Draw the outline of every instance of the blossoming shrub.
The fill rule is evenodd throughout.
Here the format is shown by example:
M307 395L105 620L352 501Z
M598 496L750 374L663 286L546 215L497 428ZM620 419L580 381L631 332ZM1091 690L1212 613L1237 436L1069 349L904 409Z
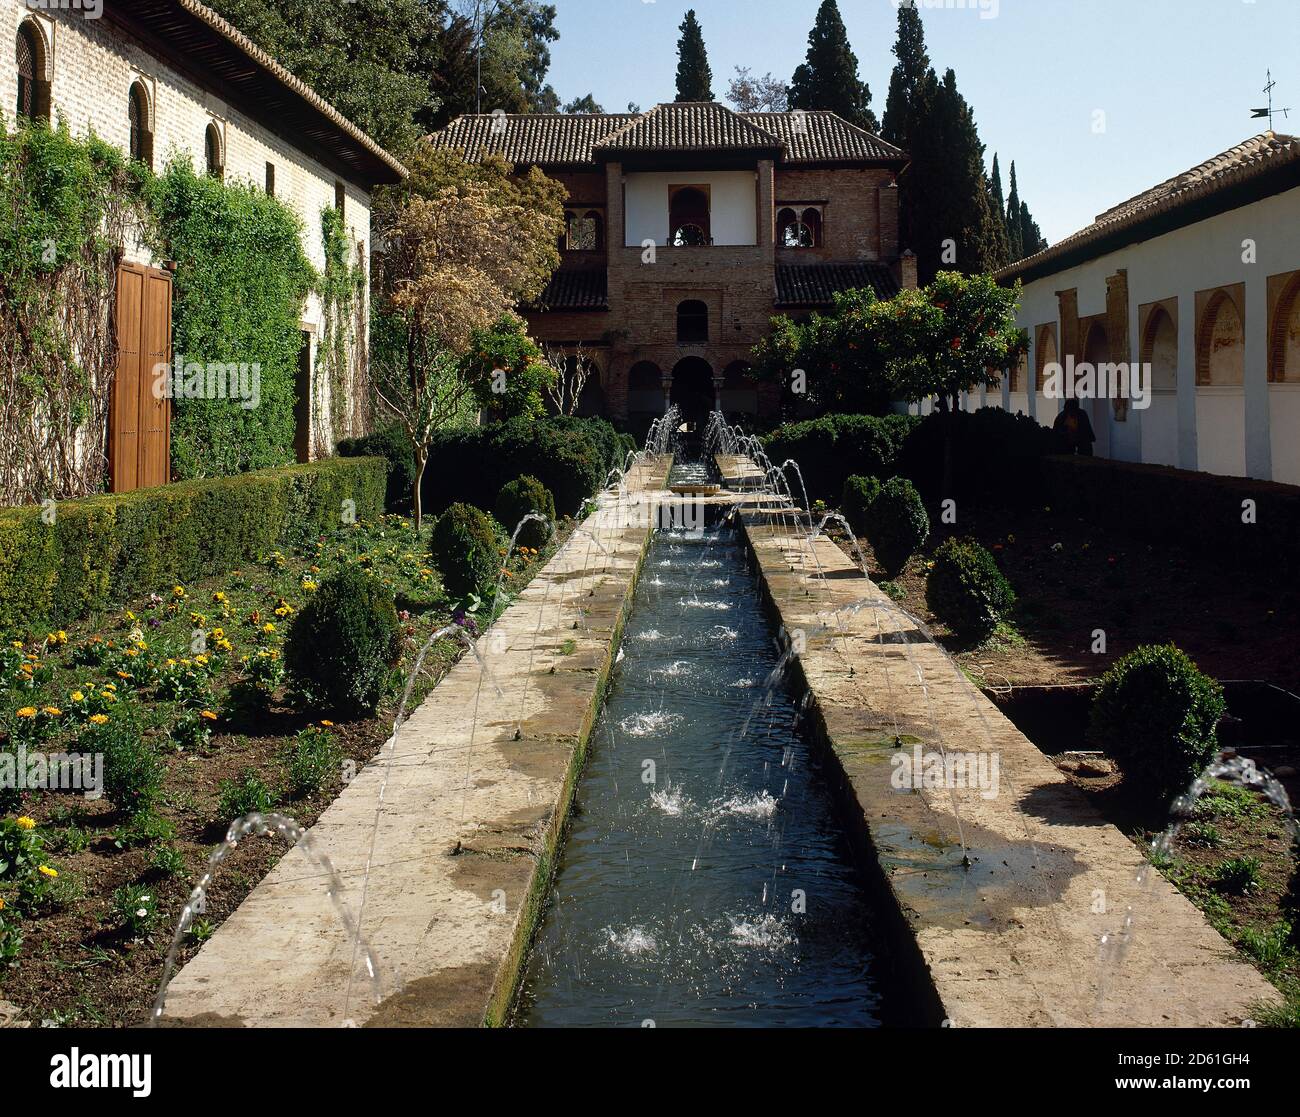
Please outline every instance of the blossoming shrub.
M59 871L48 862L44 841L33 819L26 817L0 819L0 918L35 914L59 900Z
M343 520L372 518L382 514L387 466L378 458L332 459L227 477L182 482L128 493L101 495L51 506L0 509L0 635L23 637L155 590L230 570L281 542L286 530L313 535L338 527Z
M1093 700L1088 739L1118 761L1126 777L1167 801L1188 788L1192 780L1201 774L1215 753L1217 723L1227 710L1221 687L1215 680L1201 673L1192 660L1173 644L1140 647L1119 660L1104 676Z
M311 703L348 715L373 714L386 690L392 669L400 658L401 634L392 592L357 566L345 566L325 579L292 623L285 646L285 662L294 690Z
M553 496L537 478L527 475L523 475L503 486L498 495L494 508L496 518L507 534L512 533L523 518L531 512L536 512L546 517L546 522L530 521L522 528L517 541L520 545L537 548L544 545L552 532L555 519L555 508Z
M452 504L435 522L430 541L430 558L442 575L445 588L452 597L463 599L472 594L482 595L495 585L501 565L497 539L488 517L476 507L464 504Z

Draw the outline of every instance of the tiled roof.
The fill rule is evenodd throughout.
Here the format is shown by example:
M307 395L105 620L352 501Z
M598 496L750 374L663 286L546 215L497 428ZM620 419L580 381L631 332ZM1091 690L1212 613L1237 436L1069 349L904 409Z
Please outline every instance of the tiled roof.
M545 289L532 305L532 309L545 310L608 310L607 281L606 270L602 268L566 268L560 267L552 276Z
M515 164L546 166L576 166L594 164L599 155L615 156L650 152L773 151L782 163L904 161L907 157L898 149L830 112L736 113L718 103L666 103L640 114L587 114L465 115L427 138L435 147L459 150L471 161L495 152Z
M778 265L776 269L777 305L814 307L829 306L837 292L871 287L881 299L891 298L899 292L899 282L889 267L879 263L856 263L846 264L825 263L804 265Z
M577 165L594 163L593 148L596 142L636 118L629 114L576 114L474 115L460 116L442 130L429 136L428 140L434 147L460 150L468 160L474 161L489 153L501 155L513 164L538 165Z
M633 119L601 140L596 146L597 151L619 152L704 151L730 149L781 149L781 141L772 133L750 122L720 103L663 103Z
M851 124L832 112L826 111L750 113L740 114L747 120L779 137L786 147L785 163L811 162L905 160L905 153L872 133Z
M998 272L995 278L1010 280L1032 271L1038 274L1051 274L1053 261L1069 257L1071 262L1061 266L1071 266L1077 256L1087 260L1089 246L1098 245L1097 254L1108 249L1100 243L1135 232L1147 223L1170 218L1180 208L1206 199L1291 164L1300 170L1300 138L1266 131L1100 214L1092 224L1039 253L1021 260Z

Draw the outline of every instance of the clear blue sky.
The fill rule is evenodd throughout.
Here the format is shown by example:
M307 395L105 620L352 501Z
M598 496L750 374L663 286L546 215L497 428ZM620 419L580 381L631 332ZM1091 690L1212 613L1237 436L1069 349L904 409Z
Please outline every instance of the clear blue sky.
M1266 122L1251 121L1249 109L1267 103L1262 89L1268 67L1278 83L1274 104L1295 108L1289 121L1278 116L1276 131L1300 133L1300 0L997 0L997 18L981 19L976 0L929 8L920 0L931 61L938 71L955 68L960 89L973 107L988 157L1000 153L1005 183L1010 160L1015 159L1022 194L1052 243L1089 223L1097 213L1265 129ZM551 81L564 100L590 92L607 111L623 111L630 100L645 107L674 98L677 28L692 0L554 0L561 39L552 46ZM802 59L819 0L694 0L714 75L714 93L720 101L737 64L788 79ZM878 116L884 113L897 16L892 0L840 0L840 8ZM1094 110L1106 112L1105 133L1094 133Z

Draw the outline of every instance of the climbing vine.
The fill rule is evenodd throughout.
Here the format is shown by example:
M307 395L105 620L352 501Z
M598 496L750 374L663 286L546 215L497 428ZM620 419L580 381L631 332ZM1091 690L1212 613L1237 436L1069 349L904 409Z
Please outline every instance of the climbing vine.
M187 158L172 163L150 184L149 195L157 225L151 246L157 256L177 261L173 299L173 351L185 363L257 366L259 379L256 407L221 398L174 398L172 423L172 472L181 479L230 474L284 464L294 460L295 380L301 343L300 322L304 301L319 279L302 249L300 220L285 204L249 183L228 184L195 172Z
M149 174L140 164L130 164L117 149L95 138L74 140L63 122L53 129L40 122L9 131L0 118L0 505L36 502L46 498L85 495L102 489L107 472L106 441L115 342L113 317L117 265L128 236L141 233L149 217L141 196Z
M350 265L349 258L353 253L341 213L329 206L320 215L325 266L316 288L322 304L323 330L316 359L313 422L317 446L333 446L341 439L358 433L367 418L358 413L359 401L369 397L368 385L361 383L366 365L366 355L358 339L364 338L366 277L363 260ZM328 426L321 401L328 399Z

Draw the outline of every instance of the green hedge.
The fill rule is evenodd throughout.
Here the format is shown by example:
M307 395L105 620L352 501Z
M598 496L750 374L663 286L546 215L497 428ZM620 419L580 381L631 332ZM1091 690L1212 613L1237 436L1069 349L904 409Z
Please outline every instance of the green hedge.
M1079 456L1054 456L1042 460L1043 498L1054 510L1068 511L1099 527L1159 543L1183 545L1215 557L1232 570L1247 566L1263 567L1280 583L1300 573L1300 487L1262 481ZM1243 501L1254 501L1256 523L1243 523Z
M363 457L376 456L384 459L387 465L386 507L389 512L409 514L412 510L415 461L410 441L401 427L392 426L364 436L342 439L337 443L337 452L342 457Z
M52 525L43 522L41 507L0 508L0 633L6 638L27 636L162 588L227 571L294 536L316 535L339 525L345 499L354 501L358 520L382 514L386 475L385 462L376 458L335 459L223 477L183 482L121 494L105 494L58 504Z
M765 451L776 466L791 458L798 463L811 499L836 500L841 496L845 482L850 475L889 477L899 473L898 461L905 439L921 420L907 415L872 416L868 415L834 414L815 419L780 426L764 439Z

